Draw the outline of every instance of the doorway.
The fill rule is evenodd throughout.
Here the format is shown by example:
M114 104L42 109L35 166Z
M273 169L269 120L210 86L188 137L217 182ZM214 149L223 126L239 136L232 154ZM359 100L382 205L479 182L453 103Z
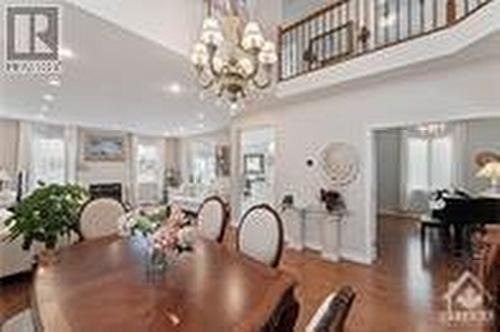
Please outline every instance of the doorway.
M239 193L240 217L252 206L257 204L264 203L274 205L275 199L275 152L276 147L274 127L268 126L254 128L244 129L240 132L239 175Z

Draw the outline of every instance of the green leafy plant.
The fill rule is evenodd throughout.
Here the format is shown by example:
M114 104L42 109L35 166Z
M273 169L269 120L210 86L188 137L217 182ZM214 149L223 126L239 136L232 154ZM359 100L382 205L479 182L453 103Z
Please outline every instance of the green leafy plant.
M78 233L78 219L80 208L87 198L87 191L78 185L67 184L65 185L52 184L42 186L20 202L12 209L13 216L4 221L9 228L9 234L6 239L11 241L21 236L23 237L23 250L29 250L34 242L39 242L44 244L46 249L54 249L58 242L59 238L70 235L72 231Z
M132 234L139 233L143 234L145 236L154 233L165 221L170 215L170 206L166 206L155 210L153 213L147 213L143 211L139 211L139 215L135 217L135 224L132 228Z

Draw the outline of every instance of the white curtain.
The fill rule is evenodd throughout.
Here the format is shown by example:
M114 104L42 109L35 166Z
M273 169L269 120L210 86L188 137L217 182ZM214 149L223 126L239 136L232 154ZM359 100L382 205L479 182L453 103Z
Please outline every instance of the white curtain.
M163 198L164 177L165 165L165 142L163 138L157 138L141 136L133 136L132 141L133 161L130 167L134 185L134 204L153 204L161 202Z
M64 128L64 136L66 148L66 178L67 182L72 183L78 183L78 148L79 144L78 127L73 125L69 125Z
M464 182L464 149L466 138L465 124L458 123L456 124L447 124L444 130L437 134L425 134L413 128L402 131L401 152L401 206L403 210L423 213L429 211L429 196L432 191L438 189L449 189L462 186Z
M62 183L77 183L78 147L78 131L76 126L64 126L43 124L24 121L19 121L19 131L17 161L17 172L23 172L23 192L27 193L36 188L38 181Z
M49 125L36 123L32 125L31 156L30 188L36 188L39 182L48 183L58 183L62 184L67 182L67 152L65 138L65 128L62 126Z
M215 165L216 161L215 150L215 143L210 141L205 141L201 140L199 141L194 141L190 143L190 174L192 178L194 183L202 184L207 185L211 184L215 179L216 175Z

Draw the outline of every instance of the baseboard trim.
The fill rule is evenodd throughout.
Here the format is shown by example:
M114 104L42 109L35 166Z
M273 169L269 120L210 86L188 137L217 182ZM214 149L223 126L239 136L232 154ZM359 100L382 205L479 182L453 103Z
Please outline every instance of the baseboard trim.
M359 263L365 265L371 265L373 262L373 258L368 255L357 250L343 249L341 253L341 258L355 263Z
M339 262L341 258L340 255L332 253L328 253L322 252L321 255L322 258L329 261L333 263Z

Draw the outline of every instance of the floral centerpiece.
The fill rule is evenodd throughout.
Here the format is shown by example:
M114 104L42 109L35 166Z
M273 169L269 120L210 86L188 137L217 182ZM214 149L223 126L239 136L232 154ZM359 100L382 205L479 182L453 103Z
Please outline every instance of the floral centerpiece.
M196 240L196 233L195 228L190 225L190 221L180 207L176 205L169 206L171 207L154 209L155 208L138 209L121 218L119 225L119 231L122 236L133 236L137 234L141 234L148 239L148 271L162 271L167 267L171 265L180 254L187 251L191 251Z
M170 207L153 207L150 206L146 207L141 207L129 212L121 217L118 222L118 234L124 237L127 237L135 235L139 233L145 236L153 233L163 224L170 214Z

